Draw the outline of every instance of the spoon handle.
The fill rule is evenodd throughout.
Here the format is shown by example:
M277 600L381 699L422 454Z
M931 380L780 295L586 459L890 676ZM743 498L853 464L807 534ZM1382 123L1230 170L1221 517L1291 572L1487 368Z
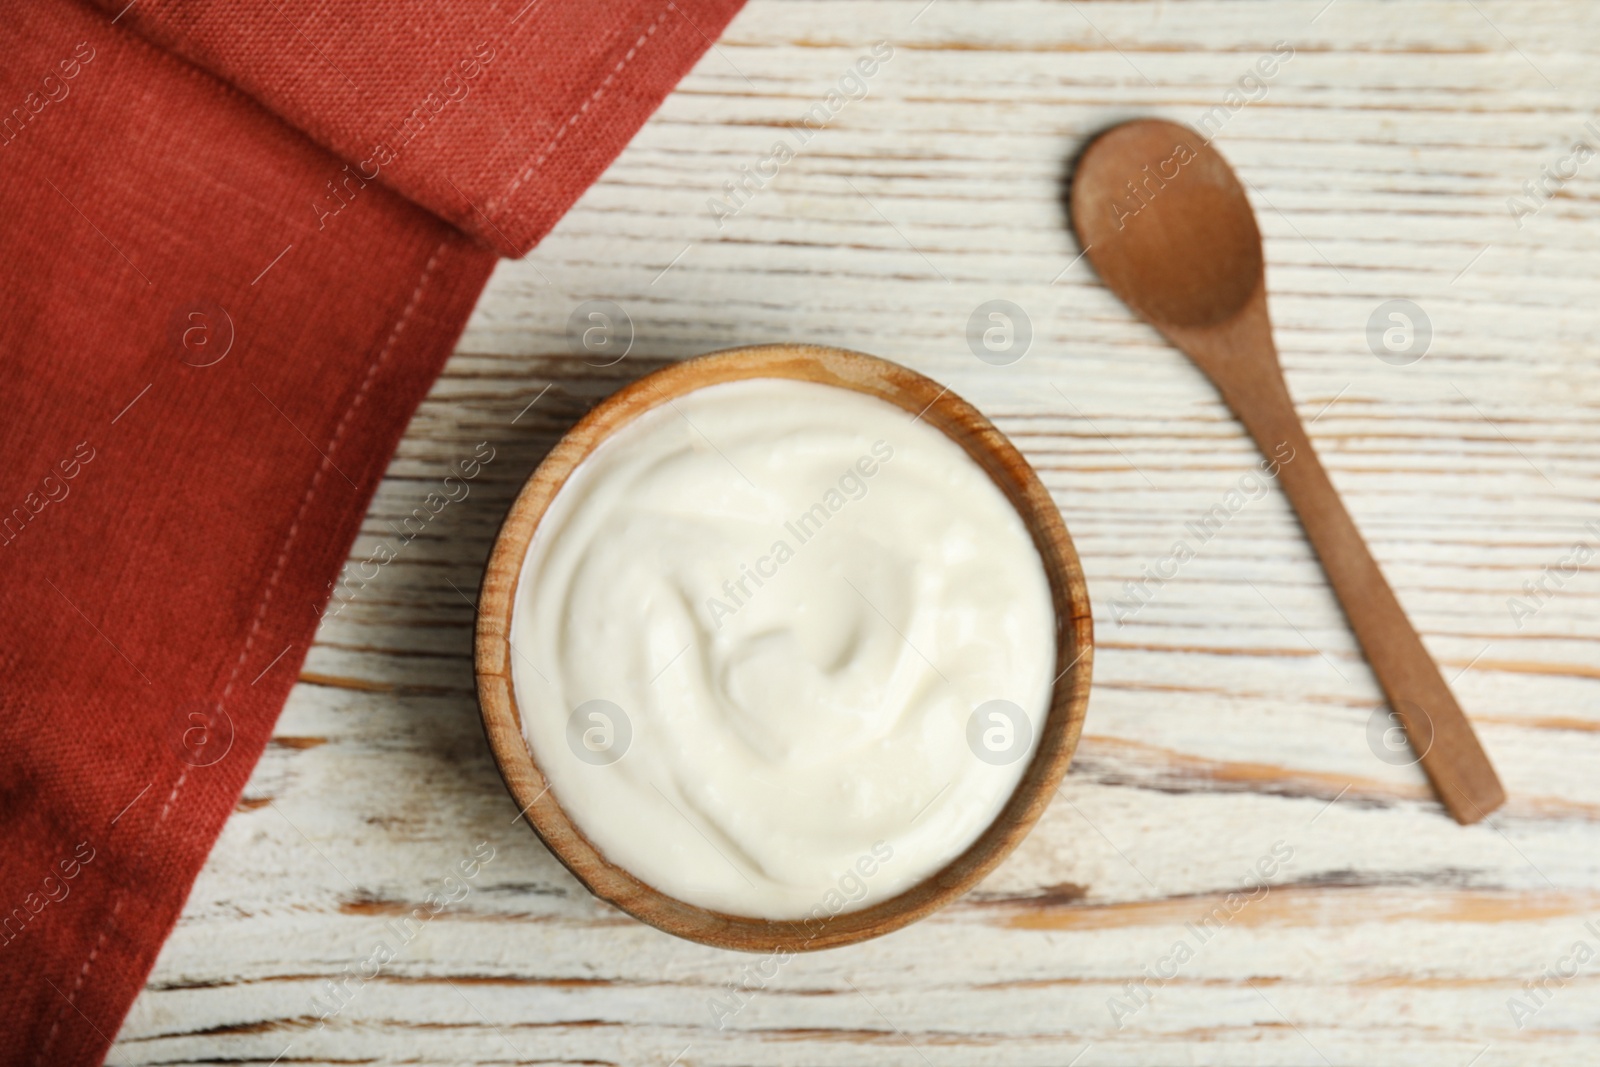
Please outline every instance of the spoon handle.
M1472 824L1502 805L1506 796L1486 752L1380 570L1311 445L1289 395L1274 351L1270 358L1248 359L1249 374L1226 372L1243 368L1209 365L1214 361L1199 359L1265 455L1287 454L1286 445L1293 450L1292 459L1281 463L1277 477L1297 513L1366 656L1443 804L1461 824Z

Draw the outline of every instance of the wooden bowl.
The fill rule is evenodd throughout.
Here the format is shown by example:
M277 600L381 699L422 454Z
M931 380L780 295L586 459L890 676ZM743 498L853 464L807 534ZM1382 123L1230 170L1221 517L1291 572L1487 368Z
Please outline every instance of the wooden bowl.
M510 509L489 558L479 598L475 645L475 671L485 733L503 779L534 830L560 861L595 894L638 919L679 937L719 947L750 951L802 951L849 944L891 932L933 912L973 887L1019 843L1048 805L1076 748L1085 714L1092 662L1092 620L1083 574L1060 514L1038 477L1012 444L973 407L934 381L894 363L850 351L805 345L767 345L727 350L673 365L623 388L599 404L560 441L531 476ZM525 740L512 681L511 617L524 557L543 514L576 467L610 434L655 406L709 385L749 378L785 378L828 384L874 395L916 415L954 440L987 472L1020 514L1043 560L1056 615L1057 678L1037 748L1016 789L993 823L959 856L912 888L861 910L839 913L822 925L743 917L696 907L658 891L607 860L573 823L548 785Z

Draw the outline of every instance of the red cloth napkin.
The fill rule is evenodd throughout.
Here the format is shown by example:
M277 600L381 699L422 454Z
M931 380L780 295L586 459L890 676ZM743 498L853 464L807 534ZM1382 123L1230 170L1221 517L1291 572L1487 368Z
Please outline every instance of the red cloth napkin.
M738 0L510 5L191 2L26 0L7 9L7 54L0 75L0 626L0 1065L93 1064L101 1061L272 729L375 486L408 419L450 351L493 265L494 252L525 252L593 180L731 17Z
M388 0L379 6L360 0L94 0L151 39L237 87L351 165L322 176L306 192L303 222L331 227L371 180L385 184L506 255L522 256L553 226L724 27L743 0L511 0L481 7L435 0Z

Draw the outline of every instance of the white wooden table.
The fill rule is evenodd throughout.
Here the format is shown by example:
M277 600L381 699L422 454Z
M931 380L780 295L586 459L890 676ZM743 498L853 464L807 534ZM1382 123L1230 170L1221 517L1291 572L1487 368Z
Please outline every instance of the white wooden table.
M603 178L530 258L501 265L455 356L408 431L351 557L359 559L483 440L496 456L473 486L321 632L276 733L109 1058L113 1064L237 1063L1018 1064L1574 1064L1600 1055L1600 963L1572 956L1576 943L1600 953L1600 749L1600 556L1562 576L1573 543L1599 546L1600 492L1600 155L1579 165L1569 149L1599 105L1600 18L1584 2L1367 2L791 3L755 0ZM473 693L470 602L495 528L518 485L567 425L613 387L667 361L743 342L833 343L898 359L948 384L991 416L1031 458L1066 515L1096 598L1098 657L1086 734L1063 792L1024 846L974 893L933 918L873 943L794 959L720 1031L708 1005L752 960L663 936L591 898L520 823L487 755ZM1098 128L1141 114L1199 123L1280 40L1296 50L1245 106L1211 113L1218 144L1249 183L1265 237L1271 304L1291 388L1334 480L1497 763L1512 799L1489 823L1464 830L1443 815L1419 771L1368 740L1380 696L1290 511L1276 490L1247 504L1135 615L1119 625L1111 605L1253 467L1254 449L1202 377L1104 290L1078 255L1061 206L1070 158ZM720 230L708 205L881 39L895 55ZM369 959L389 920L418 906L483 841L495 858L318 1031L319 982ZM585 300L614 300L632 318L632 352L611 368L592 368L568 349L567 318ZM1035 336L1019 363L991 367L968 350L967 317L991 298L1022 306ZM1367 322L1391 298L1414 301L1432 322L1426 358L1402 367L1373 354ZM1227 901L1275 844L1293 855L1252 901Z

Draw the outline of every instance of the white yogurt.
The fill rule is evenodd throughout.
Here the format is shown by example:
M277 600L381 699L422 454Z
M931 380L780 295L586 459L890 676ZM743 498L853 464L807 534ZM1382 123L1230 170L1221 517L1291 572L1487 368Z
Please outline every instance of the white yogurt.
M713 385L661 405L617 431L575 470L542 519L522 567L512 620L513 681L527 740L561 807L602 854L657 889L691 904L746 917L793 919L860 908L909 888L956 857L993 821L1021 778L1044 721L1054 674L1054 613L1042 561L1019 515L982 469L943 433L888 402L845 389L781 378Z

